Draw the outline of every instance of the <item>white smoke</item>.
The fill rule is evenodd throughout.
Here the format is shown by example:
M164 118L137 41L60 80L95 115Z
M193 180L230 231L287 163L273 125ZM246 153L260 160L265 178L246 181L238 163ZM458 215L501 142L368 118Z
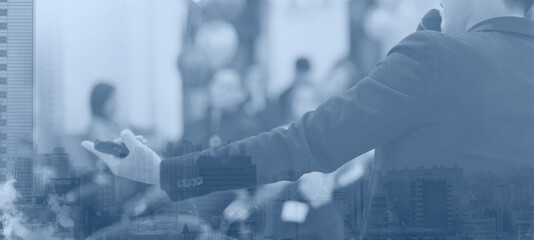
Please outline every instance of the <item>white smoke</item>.
M68 206L64 205L60 206L59 203L59 196L55 194L51 194L48 198L48 203L50 210L51 210L56 214L56 218L58 222L58 224L65 228L70 228L74 227L74 221L70 218L69 213L70 215L70 209Z
M22 239L27 240L53 240L53 229L51 226L45 227L37 226L33 227L27 220L22 213L17 207L15 203L18 197L18 194L14 186L15 180L8 180L8 181L0 184L0 221L3 226L3 230L0 234L0 236L8 240Z
M53 171L50 167L44 166L40 166L36 168L35 167L34 173L36 177L41 184L46 185L50 183L50 179L54 178L55 176L54 172Z
M50 194L47 201L49 209L54 213L55 213L57 221L59 225L65 228L72 228L74 225L74 221L70 217L70 208L65 205L60 205L59 202L60 197L56 194ZM49 167L45 166L41 166L36 169L35 174L39 181L37 181L45 186L51 183L51 179L55 178L54 171ZM73 202L77 200L75 194L71 193L66 194L66 202Z

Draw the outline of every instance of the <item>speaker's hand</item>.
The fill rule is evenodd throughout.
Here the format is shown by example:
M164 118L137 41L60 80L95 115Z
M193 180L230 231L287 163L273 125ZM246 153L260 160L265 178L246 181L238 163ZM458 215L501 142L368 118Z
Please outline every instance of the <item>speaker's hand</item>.
M160 179L160 165L161 159L156 153L149 148L129 130L122 130L120 141L115 141L116 143L123 142L127 147L130 153L124 158L120 158L107 154L95 150L93 142L87 141L82 142L83 147L97 156L109 167L113 174L136 181L150 184L159 185Z

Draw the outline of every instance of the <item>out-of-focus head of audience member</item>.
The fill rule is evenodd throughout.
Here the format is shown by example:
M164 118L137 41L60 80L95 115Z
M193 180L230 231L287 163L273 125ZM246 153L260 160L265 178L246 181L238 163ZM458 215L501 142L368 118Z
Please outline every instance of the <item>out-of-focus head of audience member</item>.
M309 81L311 69L311 65L310 61L306 58L305 57L301 57L296 60L295 65L295 84L299 84L303 81Z
M214 109L220 110L224 112L233 112L239 109L240 106L246 101L247 97L246 91L244 87L242 79L239 73L232 69L223 69L216 72L215 73L209 85L209 91L211 99L211 104Z
M197 47L191 44L184 46L184 47L178 59L178 69L182 77L183 84L187 86L199 87L206 86L207 82L209 82L209 75L210 69L208 60L204 53Z
M111 120L115 118L117 113L117 105L116 92L115 87L107 83L98 83L93 89L91 93L91 97L90 101L92 114L93 117L100 118L106 120Z
M353 62L349 58L345 58L335 63L328 76L328 78L325 82L325 86L322 90L327 98L338 95L342 93L351 87L355 85L359 80L361 73Z
M218 20L212 20L201 24L195 36L195 45L205 54L210 65L211 69L219 69L227 66L235 57L239 44L237 32L234 26L227 22Z
M184 122L197 122L206 119L208 108L209 110L209 97L206 89L210 79L211 72L208 60L204 53L196 46L192 44L186 44L184 47L178 59L178 68L181 75L183 84L188 89L184 93L185 97L184 98Z
M494 1L480 0L442 0L441 15L443 19L442 26L443 32L450 34L465 32L467 29L478 22L472 22L474 17L483 19L486 15L490 16L490 14L506 16L524 16L532 8L534 1L532 0L498 0Z

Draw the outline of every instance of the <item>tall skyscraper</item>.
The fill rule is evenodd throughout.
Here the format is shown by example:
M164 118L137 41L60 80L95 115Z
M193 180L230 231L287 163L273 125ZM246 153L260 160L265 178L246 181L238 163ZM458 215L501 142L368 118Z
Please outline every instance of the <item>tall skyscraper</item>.
M460 199L460 192L463 176L463 169L456 167L451 168L437 167L429 169L421 168L410 171L410 196L412 223L416 226L430 229L457 230L455 224L458 212Z
M66 152L64 148L60 147L54 148L52 153L47 153L39 156L39 162L43 163L47 167L51 170L52 174L52 178L68 178L72 177L71 175L70 158L69 154Z
M27 200L31 195L33 168L32 164L35 155L34 140L34 50L34 0L0 0L0 180L13 178L17 181L15 185L23 200Z

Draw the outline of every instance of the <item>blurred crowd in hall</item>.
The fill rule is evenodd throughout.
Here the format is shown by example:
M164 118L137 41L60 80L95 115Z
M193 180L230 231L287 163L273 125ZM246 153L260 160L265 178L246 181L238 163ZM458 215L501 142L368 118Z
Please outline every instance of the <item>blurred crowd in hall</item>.
M218 146L287 125L328 99L356 85L396 43L415 30L420 19L428 9L439 7L438 0L179 0L93 0L70 2L51 0L46 5L37 1L37 145L40 153L55 152L54 147L64 147L70 156L71 166L89 187L87 194L106 195L110 198L90 198L96 204L86 211L94 211L95 231L121 219L120 214L133 216L145 212L159 212L147 202L163 201L165 195L141 184L135 184L111 175L104 165L79 146L82 139L112 140L119 137L120 130L128 128L148 140L148 145L164 157L172 157L184 152L176 151L186 141L199 149ZM235 199L235 193L216 193L199 200L194 204L184 203L173 210L207 217L206 212L219 213ZM334 219L343 219L343 212L332 218L332 212L340 211L338 206L330 205L314 213L313 226L331 226L330 230L337 231ZM129 210L113 209L111 202L124 203L123 195L137 196L142 191L144 198L126 204ZM324 228L321 234L333 234ZM77 8L85 8L82 13L77 14Z
M317 106L331 97L339 94L353 86L369 72L388 49L405 35L413 31L418 19L411 23L405 18L411 14L419 12L416 16L424 14L424 10L429 9L434 1L426 1L422 5L416 1L289 1L285 4L280 1L212 1L199 1L190 6L183 48L178 61L178 67L183 83L183 108L184 128L183 139L211 147L252 136L268 130L294 122L306 112L314 110ZM334 49L328 60L317 61L318 56L302 51L294 54L291 59L283 59L288 65L290 75L285 79L275 79L269 71L274 68L269 67L275 59L268 59L262 48L267 46L262 42L270 38L263 35L269 33L268 21L261 19L269 14L264 11L274 11L280 9L276 4L285 5L289 9L295 11L298 18L299 11L315 11L322 6L337 4L345 17L339 36L327 36L331 38L347 37L342 41L332 40L330 44L347 44L342 50L335 50L336 46L328 46L328 42L315 44L313 48ZM281 81L284 87L276 92L269 92L269 86ZM305 18L300 28L314 28L312 20L307 26ZM402 26L387 26L395 21L408 22ZM296 36L301 41L314 41L306 36ZM283 37L287 38L290 45L292 36L283 36L279 44L284 44ZM319 63L325 70L320 71L315 68ZM314 17L304 15L303 18ZM269 47L276 48L277 44Z
M123 11L112 18L101 12L111 27L92 27L100 30L103 36L94 36L94 44L81 50L67 48L76 38L69 35L77 35L88 19L67 14L51 17L45 6L41 7L42 25L37 31L47 32L37 36L42 43L37 57L57 60L38 64L38 86L39 110L43 116L38 118L38 145L45 150L65 142L64 136L86 136L92 139L115 139L122 128L133 128L137 133L145 135L157 150L164 150L167 142L187 140L205 147L215 146L247 137L293 122L329 98L353 86L368 73L392 46L415 29L420 18L429 9L438 5L437 1L404 0L400 1L378 0L349 1L343 0L267 1L239 0L192 0L155 4L138 1L118 1L108 5ZM105 34L123 26L128 19L115 20L119 17L150 18L151 22L138 26L133 21L126 32L132 43L112 40L123 32ZM60 30L48 30L50 24L64 18L73 18L73 23L60 26L61 36L52 36ZM161 39L166 37L175 40L175 46L164 45ZM49 42L57 38L66 43L59 47ZM165 8L168 12L157 14L163 16L153 17L154 12ZM106 3L85 4L97 9ZM141 7L149 9L148 13L140 13ZM148 38L138 43L137 37ZM162 29L171 25L176 29ZM70 3L72 7L84 7ZM175 20L172 24L163 20ZM71 79L79 75L82 79ZM168 15L178 15L170 19ZM153 37L143 36L152 33Z
M190 3L182 49L179 55L177 66L183 82L183 139L211 147L252 136L279 126L294 122L305 113L312 110L330 97L341 93L354 85L367 74L388 49L407 33L413 31L414 25L387 27L390 22L404 19L408 15L423 7L411 1L343 1L342 11L346 11L345 25L348 29L347 40L348 46L331 61L325 64L328 69L319 75L315 68L315 59L307 55L306 50L284 61L291 64L289 79L269 79L269 63L277 59L265 59L261 48L266 46L260 42L263 33L268 27L262 18L265 14L267 5L286 4L295 11L312 11L321 5L329 5L333 1L294 1L290 3L233 0L235 1L194 1ZM283 82L286 86L279 92L269 94L268 89L269 81ZM317 45L316 48L327 49L331 46ZM313 25L302 25L301 28L313 28ZM406 16L395 16L400 13Z
M183 109L183 139L207 147L213 147L258 134L265 131L294 122L305 113L311 110L330 97L339 94L357 83L379 58L381 46L370 37L363 28L363 19L347 19L351 28L351 41L355 42L348 50L329 64L326 74L319 76L314 69L314 61L304 51L290 60L291 64L289 79L271 81L285 82L287 86L280 93L268 94L268 61L261 56L260 34L265 26L261 19L266 3L261 1L236 1L192 1L189 6L182 49L177 59L177 69L182 79ZM116 119L117 103L115 97L116 87L108 82L101 82L93 88L91 99L91 109L93 117L88 133L91 138L110 139L128 125ZM352 2L344 10L350 13L361 8L370 8L374 6L372 1ZM313 4L329 4L321 1ZM293 7L299 8L297 1ZM300 26L306 28L313 26Z

